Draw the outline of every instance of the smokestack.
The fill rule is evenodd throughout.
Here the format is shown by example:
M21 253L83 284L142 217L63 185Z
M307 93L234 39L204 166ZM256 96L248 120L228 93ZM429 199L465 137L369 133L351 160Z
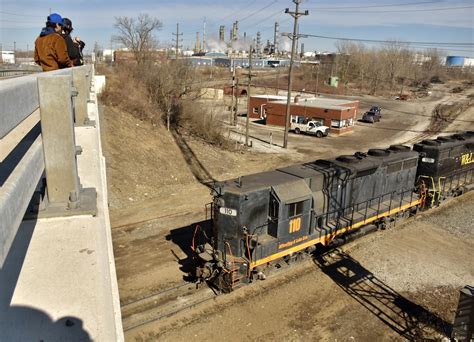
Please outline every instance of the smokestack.
M198 32L196 32L196 41L195 50L196 52L200 52L201 50L201 46L200 33Z
M233 27L231 33L232 31L231 35L231 39L232 41L236 41L238 38L238 21L236 21L233 23Z
M301 43L301 48L300 52L301 56L303 56L305 52L304 47L304 43Z
M219 40L223 42L225 39L225 33L224 35L225 30L225 26L223 25L221 25L219 29Z
M259 32L257 32L256 45L256 49L257 55L258 57L261 53L261 33Z
M203 27L203 42L202 49L205 50L206 50L206 18L204 18Z
M279 35L279 26L278 22L275 22L274 33L274 52L276 55L279 51L278 43Z

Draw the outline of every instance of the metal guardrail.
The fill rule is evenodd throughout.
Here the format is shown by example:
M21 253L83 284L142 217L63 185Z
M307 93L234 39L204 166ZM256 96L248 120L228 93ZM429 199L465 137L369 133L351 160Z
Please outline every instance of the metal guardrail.
M37 70L29 69L3 69L1 70L0 71L0 78L11 77L17 77L19 76L37 73L39 72Z
M12 79L0 80L0 268L4 262L17 231L29 207L33 205L33 197L37 200L36 207L37 211L32 214L33 217L45 217L96 213L96 189L82 189L77 173L76 148L75 141L74 126L82 126L91 124L88 119L87 108L92 78L94 71L92 66L85 66L42 73ZM25 128L23 127L32 117L36 119ZM45 183L40 181L45 173ZM38 111L40 120L36 123ZM40 195L34 197L35 192Z

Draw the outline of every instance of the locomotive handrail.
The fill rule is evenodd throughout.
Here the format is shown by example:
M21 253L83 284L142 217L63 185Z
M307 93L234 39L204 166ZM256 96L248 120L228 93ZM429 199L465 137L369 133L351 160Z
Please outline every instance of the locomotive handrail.
M336 225L333 229L327 225L328 221L325 222L324 227L319 228L325 231L325 235L338 233L340 231L352 226L356 223L354 220L354 214L360 210L355 210L363 205L364 214L362 218L358 223L368 223L367 221L374 217L378 217L383 214L390 213L394 210L402 208L404 199L408 204L406 205L417 205L413 198L415 188L411 188L400 192L396 191L384 194L372 199L359 202L344 208L341 210L336 210L315 216L314 219L317 220L322 217L328 217L333 214L348 211L346 210L351 210L349 221L344 226L340 226L339 224L342 217L338 217L336 220ZM368 218L367 212L371 202L376 199L378 200L376 212ZM380 208L383 201L381 200L388 195L390 195L390 197L388 209L383 210ZM262 251L255 247L252 252L254 255L251 261L257 261L262 258L257 254ZM400 202L396 205L392 207L394 194L400 195ZM258 229L261 229L269 224L269 220L264 224L256 227L251 231L253 236ZM277 243L280 244L280 239L276 236ZM314 208L309 211L315 214ZM409 195L409 201L406 200L408 193ZM259 236L257 233L257 243ZM284 219L282 222L289 221ZM343 218L347 218L344 214Z
M80 185L77 177L76 150L74 135L73 117L75 113L76 124L81 124L78 120L87 115L87 103L93 71L92 66L83 66L8 79L0 80L0 243L0 267L2 266L29 204L45 170L47 183L54 184L54 189L64 184L60 178L67 176L77 186L73 189L59 189L62 195L73 197L65 200L73 205L80 190ZM77 95L73 102L72 95Z

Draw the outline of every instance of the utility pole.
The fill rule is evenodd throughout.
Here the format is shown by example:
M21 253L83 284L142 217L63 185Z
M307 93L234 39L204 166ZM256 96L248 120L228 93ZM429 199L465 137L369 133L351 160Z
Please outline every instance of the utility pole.
M206 50L206 17L204 17L203 20L203 39L202 46L204 53Z
M316 80L316 87L315 92L317 96L318 91L319 77L319 73L320 65L319 63L317 67Z
M233 78L235 79L235 86L233 90L235 99L235 103L233 119L233 126L236 126L237 124L237 114L239 106L239 97L237 93L237 92L239 85L239 78L235 76L235 67L234 70L234 74Z
M292 43L291 57L290 60L288 82L288 88L287 103L285 121L285 128L284 135L283 148L287 148L288 140L288 136L290 120L291 97L292 87L292 75L293 63L295 51L297 40L301 35L297 34L298 26L298 17L305 15L309 15L309 11L299 12L299 6L302 0L292 0L296 4L295 12L291 12L287 7L284 13L290 14L294 19L293 35L291 35Z
M181 42L182 42L182 38L179 37L183 35L184 34L179 32L179 23L177 23L176 33L173 33L173 36L177 37L172 39L175 41L175 50L176 60L178 60L179 54L179 48L182 47L178 44Z
M252 59L253 47L254 46L250 45L249 56L249 66L248 79L247 100L247 105L246 126L246 137L245 142L246 146L249 146L249 117L251 110L250 106L251 90L251 79L253 75L252 74Z
M235 71L235 61L231 59L232 75L232 98L230 114L229 123L231 125L233 125L234 120L233 119L234 110L235 96L236 78Z

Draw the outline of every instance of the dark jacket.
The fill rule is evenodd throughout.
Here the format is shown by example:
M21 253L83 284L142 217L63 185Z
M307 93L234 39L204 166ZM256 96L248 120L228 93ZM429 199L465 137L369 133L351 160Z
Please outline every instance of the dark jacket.
M83 61L82 48L86 45L82 42L83 46L81 46L73 41L72 37L68 34L63 34L63 36L66 42L68 54L70 59L74 66L78 66L83 65Z
M47 27L42 30L39 37L35 40L35 62L41 66L44 71L48 71L71 67L72 63L68 55L66 43L62 36L54 31L54 29Z

